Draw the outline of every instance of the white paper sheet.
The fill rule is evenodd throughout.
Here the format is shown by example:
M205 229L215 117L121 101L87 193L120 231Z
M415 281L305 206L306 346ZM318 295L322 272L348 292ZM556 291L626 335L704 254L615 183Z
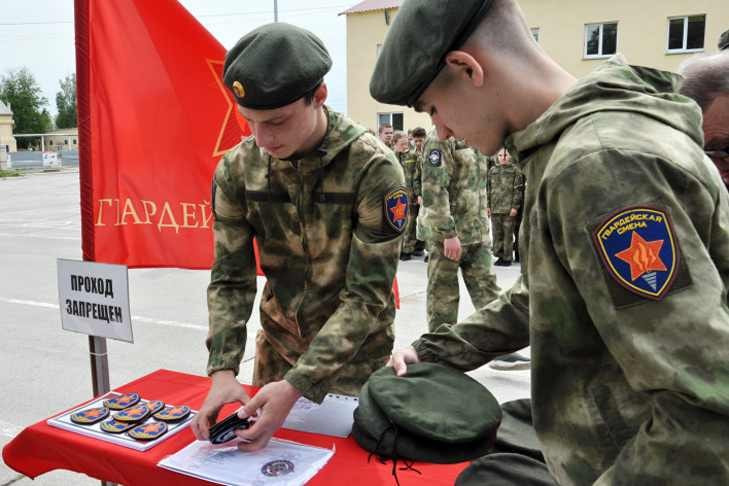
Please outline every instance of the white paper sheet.
M273 438L265 449L255 452L242 452L234 446L225 447L215 446L206 441L196 441L174 454L160 461L159 466L182 474L229 486L294 486L303 485L315 475L332 457L335 451Z
M297 401L283 424L283 428L345 438L350 434L353 423L353 412L358 404L358 398L342 395L328 394L320 405L302 397Z

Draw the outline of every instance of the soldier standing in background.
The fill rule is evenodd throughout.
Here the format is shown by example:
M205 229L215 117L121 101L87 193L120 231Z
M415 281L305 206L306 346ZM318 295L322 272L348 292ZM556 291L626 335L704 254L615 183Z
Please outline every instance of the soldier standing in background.
M234 95L241 115L245 118L253 134L225 155L216 168L213 183L213 200L215 258L208 287L209 331L206 342L209 352L207 370L213 384L191 427L197 438L206 439L222 405L233 402L245 403L241 416L259 415L253 426L236 434L250 442L237 445L244 451L263 449L301 395L319 404L329 391L356 396L369 375L384 363L392 348L395 310L392 289L409 202L402 171L392 152L362 127L326 107L327 88L323 80L332 62L321 40L309 31L284 23L267 24L247 34L227 53L224 65L224 82ZM262 388L249 400L236 378L246 345L247 325L256 295L256 266L253 247L255 237L260 251L260 262L267 279L260 302L261 330L257 333L253 384Z
M493 232L493 254L497 257L496 266L511 266L512 261L515 225L517 216L522 204L524 187L523 176L518 167L511 163L511 158L507 150L503 148L497 154L498 163L489 170L487 183L488 201L487 213L491 220Z
M407 225L402 242L402 248L400 256L400 260L405 261L411 260L416 251L417 240L416 237L416 220L419 210L420 190L421 168L421 161L418 155L410 145L408 136L403 131L396 131L393 136L393 149L403 169L405 177L405 184L410 192L410 204ZM419 256L422 255L422 249Z
M392 149L393 145L393 133L394 133L392 125L386 123L381 125L380 126L378 131L380 140L388 147Z
M460 268L475 309L481 308L496 298L500 290L491 266L489 221L486 216L487 199L486 190L486 158L462 142L454 139L439 141L434 131L427 138L424 149L425 157L423 161L422 188L423 207L418 220L418 238L426 242L429 253L427 295L427 311L428 327L431 332L442 324L456 324L458 316L459 296L458 272Z

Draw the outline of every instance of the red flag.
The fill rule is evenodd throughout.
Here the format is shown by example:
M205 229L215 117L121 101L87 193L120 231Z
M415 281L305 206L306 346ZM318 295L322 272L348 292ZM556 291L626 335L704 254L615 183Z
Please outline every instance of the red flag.
M218 159L248 131L221 79L225 48L175 0L75 0L80 145L83 254L86 260L125 264L131 267L157 267L210 268L213 259L210 196L211 177Z

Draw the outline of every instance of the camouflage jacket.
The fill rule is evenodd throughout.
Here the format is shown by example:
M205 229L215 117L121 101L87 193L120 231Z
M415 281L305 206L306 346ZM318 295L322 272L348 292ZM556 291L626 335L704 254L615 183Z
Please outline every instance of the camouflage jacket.
M392 351L394 306L392 289L407 212L407 194L401 168L391 151L362 128L340 115L328 111L328 132L319 148L295 162L275 159L262 151L252 136L225 155L216 169L213 186L215 258L208 289L209 331L206 343L209 350L208 373L223 369L232 369L237 373L246 343L246 328L256 293L256 272L253 247L254 236L260 250L260 262L267 279L261 301L261 311L268 319L261 319L266 339L281 356L294 366L284 377L306 397L315 401L322 400L341 366L387 356ZM393 207L403 213L393 217Z
M406 185L411 191L411 205L417 204L417 197L421 195L421 158L416 154L415 150L411 148L407 153L396 153L404 172Z
M454 139L439 141L436 134L432 131L425 142L422 166L422 188L423 206L418 216L417 231L418 239L425 241L439 241L457 236L463 245L474 244L483 242L490 245L490 225L486 215L487 201L486 186L487 158L463 143Z
M581 80L532 124L505 140L510 153L518 153L528 181L521 234L522 279L508 292L460 324L422 337L414 346L423 360L442 361L465 370L476 368L496 356L531 344L532 364L531 381L534 422L549 469L560 485L729 485L729 268L729 201L718 172L702 151L701 114L693 102L675 93L675 75L626 65L615 57Z
M513 164L501 165L497 164L488 171L487 185L488 201L488 206L493 214L508 214L512 208L519 209L522 203L524 186L524 180L520 169Z

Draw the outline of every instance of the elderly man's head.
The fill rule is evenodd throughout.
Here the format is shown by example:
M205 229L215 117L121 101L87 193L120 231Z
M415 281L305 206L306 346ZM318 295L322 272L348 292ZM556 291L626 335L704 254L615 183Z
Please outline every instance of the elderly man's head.
M719 169L725 184L729 189L729 51L725 51L715 55L701 57L688 61L681 69L684 79L680 89L681 93L695 100L701 108L703 113L703 127L705 142L705 149Z

